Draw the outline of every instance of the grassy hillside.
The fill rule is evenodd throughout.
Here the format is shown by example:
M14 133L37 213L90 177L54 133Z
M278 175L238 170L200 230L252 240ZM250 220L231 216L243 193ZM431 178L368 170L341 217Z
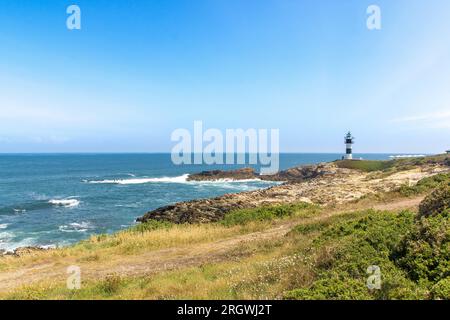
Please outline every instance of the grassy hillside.
M366 172L379 171L385 170L392 167L394 163L394 161L385 161L365 160L343 160L339 161L336 161L337 166L341 168L343 168L359 170Z
M442 164L450 166L450 156L446 154L430 156L425 157L409 158L398 159L386 161L370 160L340 160L335 162L338 167L343 168L359 170L366 172L381 171L393 171L404 170L412 168L418 166L426 164Z

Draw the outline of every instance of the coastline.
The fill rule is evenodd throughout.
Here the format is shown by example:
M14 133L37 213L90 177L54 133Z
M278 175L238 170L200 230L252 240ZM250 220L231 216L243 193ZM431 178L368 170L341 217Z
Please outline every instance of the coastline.
M327 173L315 177L285 183L268 189L227 195L220 197L173 204L174 208L186 208L183 215L168 215L167 208L161 211L161 219L149 219L129 229L108 235L97 235L71 246L53 249L21 248L13 255L5 255L0 258L0 299L39 299L43 298L92 299L117 297L164 299L168 297L198 299L214 297L224 299L260 299L264 297L290 299L302 299L309 296L328 298L333 297L333 292L321 293L320 288L314 288L315 281L331 281L335 263L349 264L334 250L351 250L349 257L366 269L366 260L359 261L361 248L365 248L364 255L381 259L388 265L394 263L377 251L376 247L394 239L399 243L408 232L414 232L414 217L429 200L429 193L440 186L450 185L450 159L447 155L418 159L396 160L392 162L335 162L314 166L315 170ZM422 299L432 296L440 297L439 293L433 293L432 288L414 283L410 278L402 278L407 287L398 291L393 286L389 294L390 299L409 299L415 287L423 290ZM356 275L352 287L347 287L347 282L342 284L341 294L353 294L354 299L377 299L377 292L367 293L365 287L366 276L364 271L361 276ZM66 266L78 265L83 271L83 289L74 292L66 288ZM192 215L197 221L182 221L179 217L186 217L190 210L198 210ZM396 265L391 267L394 273L384 275L387 282L398 273ZM202 291L198 291L191 281L201 283ZM331 291L338 283L332 282L326 289ZM268 281L272 286L260 286ZM241 209L235 208L234 204L241 205ZM321 273L327 275L321 280Z
M250 168L232 171L210 171L192 175L187 178L196 181L212 181L225 178L246 179L258 177L265 180L274 181L282 181L283 184L259 190L229 194L209 199L199 199L171 204L148 212L136 220L140 222L145 222L150 220L165 221L176 223L204 223L220 221L228 213L235 210L256 208L262 206L300 202L328 206L338 205L347 202L355 201L365 196L392 191L404 185L414 185L420 180L436 174L448 172L449 168L444 158L410 167L414 161L414 157L401 160L394 160L382 162L346 161L337 161L312 165L300 166L281 171L275 175L259 176ZM350 168L364 163L379 164L384 164L373 169L385 168L384 174L377 170L364 171L359 169ZM398 165L394 169L394 163Z
M311 165L301 165L282 170L276 174L261 176L253 168L247 168L232 170L220 170L204 171L187 175L186 181L197 182L240 181L251 181L256 180L276 182L281 184L252 191L245 191L234 193L228 193L214 198L200 198L187 201L183 201L156 208L136 218L136 222L143 223L153 220L179 224L190 223L210 223L219 221L232 211L300 202L328 207L349 203L368 196L392 191L404 185L413 185L424 178L449 171L448 156L438 156L437 160L418 163L423 157L415 158L407 157L398 159L374 161L375 160L361 161L354 160L353 164L369 162L384 163L396 163L400 165L393 170L387 170L382 174L377 170L373 171L367 171L346 167L346 162L338 160ZM20 256L40 251L56 250L67 246L32 246L18 247L13 250L1 250L0 255ZM432 155L426 159L434 159Z

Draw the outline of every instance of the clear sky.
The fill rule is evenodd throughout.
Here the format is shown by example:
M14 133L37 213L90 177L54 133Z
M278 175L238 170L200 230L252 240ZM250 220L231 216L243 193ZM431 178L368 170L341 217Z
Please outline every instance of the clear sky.
M179 0L112 1L108 0L1 0L0 5L0 152L169 152L174 144L170 139L171 132L178 128L192 129L194 120L202 120L206 128L280 128L280 149L286 152L343 152L343 135L350 129L356 138L355 152L438 153L450 147L450 0ZM371 3L381 7L382 30L369 31L366 26L366 9ZM82 13L82 30L66 29L66 8L73 3L79 5Z

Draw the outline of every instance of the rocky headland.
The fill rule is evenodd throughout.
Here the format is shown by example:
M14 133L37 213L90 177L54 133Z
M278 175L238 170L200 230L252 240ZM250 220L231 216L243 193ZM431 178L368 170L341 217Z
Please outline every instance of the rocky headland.
M366 195L395 190L403 185L412 186L422 179L436 174L450 171L449 157L442 157L437 160L417 160L383 162L383 170L362 170L357 168L364 162L355 161L355 168L350 164L337 161L315 165L301 166L282 171L274 175L260 176L252 169L248 168L231 171L211 171L190 175L188 180L195 181L210 181L224 179L257 179L273 181L283 181L283 184L260 190L223 195L215 198L187 201L165 206L149 212L136 220L140 222L151 220L168 221L175 223L205 223L221 220L228 212L238 209L254 208L259 206L300 202L305 202L323 205L334 205L356 200Z

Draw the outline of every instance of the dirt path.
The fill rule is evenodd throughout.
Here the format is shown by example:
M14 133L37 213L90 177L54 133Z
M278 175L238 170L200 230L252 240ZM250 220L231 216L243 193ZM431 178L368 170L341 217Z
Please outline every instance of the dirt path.
M132 255L109 261L82 263L77 262L75 258L67 257L63 263L41 263L28 267L24 267L18 270L0 273L0 292L6 292L21 286L43 281L62 282L67 278L66 267L72 265L80 265L82 272L82 280L99 279L111 274L117 274L123 276L130 276L149 275L165 271L229 260L234 255L233 251L241 245L246 243L280 238L288 233L295 225L312 223L330 218L330 217L352 211L351 209L330 211L317 217L299 219L281 222L275 227L263 231L222 239L216 241L180 247L175 247L145 252L137 255ZM399 210L417 207L423 197L398 200L390 203L374 205L373 208L379 210Z

